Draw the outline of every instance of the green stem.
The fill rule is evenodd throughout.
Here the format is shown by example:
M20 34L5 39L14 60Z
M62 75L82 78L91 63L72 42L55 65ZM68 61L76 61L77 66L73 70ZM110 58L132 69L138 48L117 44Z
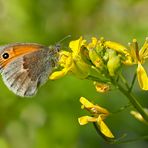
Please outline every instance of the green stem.
M131 103L135 108L141 115L147 123L148 121L148 114L144 111L142 106L141 105L137 100L134 95L130 92L125 90L122 86L118 84L118 89L128 98Z
M130 87L129 92L131 92L133 88L137 75L136 71L135 74L134 74L132 82Z
M99 82L100 83L106 83L110 81L106 79L105 81L105 79L103 80L100 78L90 75L89 76L88 75L86 79Z
M146 113L141 105L137 100L137 99L129 90L131 88L127 87L130 88L127 90L122 87L121 85L116 83L115 85L114 81L112 81L112 85L113 83L114 85L119 87L117 88L128 98L130 102L137 111L139 112L146 122L148 122L148 114ZM87 79L100 82L101 80L98 78L92 76L88 76Z
M130 89L129 85L126 80L122 74L119 74L119 76L121 79L123 83L124 83L128 90Z
M127 143L136 142L142 140L147 140L148 139L148 135L144 135L146 136L138 137L136 138L123 141L116 141L115 144L122 144L125 143L123 144Z

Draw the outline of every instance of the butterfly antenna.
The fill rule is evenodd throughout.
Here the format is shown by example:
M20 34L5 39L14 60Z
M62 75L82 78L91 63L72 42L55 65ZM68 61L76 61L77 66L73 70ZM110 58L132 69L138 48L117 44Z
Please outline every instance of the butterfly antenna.
M67 39L71 37L71 35L68 35L66 36L56 43L55 48L56 46L57 51L60 51L61 45L62 42Z
M59 44L60 44L65 40L71 37L71 35L68 35L66 36L56 43Z

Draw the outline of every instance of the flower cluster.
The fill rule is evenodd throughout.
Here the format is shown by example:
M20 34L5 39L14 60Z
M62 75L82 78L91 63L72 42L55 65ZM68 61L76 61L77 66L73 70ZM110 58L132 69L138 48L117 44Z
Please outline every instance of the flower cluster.
M98 105L95 105L87 100L86 98L82 97L81 96L80 101L82 105L81 108L84 109L88 110L91 114L91 116L83 116L79 118L78 119L80 125L84 125L88 123L88 122L92 122L96 124L97 128L101 133L101 134L107 138L114 138L113 134L112 133L105 123L104 122L103 120L110 114L108 110Z
M128 49L120 44L110 41L105 41L103 38L99 39L92 37L92 39L89 43L84 39L81 37L77 40L71 41L68 47L72 50L70 51L60 51L59 66L59 70L54 72L50 77L51 80L57 79L62 77L69 73L73 74L77 77L83 79L91 79L91 78L95 81L96 78L97 82L94 82L97 91L100 92L105 92L110 89L109 88L109 84L113 82L113 80L116 80L120 71L120 69L123 64L126 65L132 65L137 64L137 73L138 79L140 86L143 90L148 90L148 77L144 68L142 65L145 61L146 58L148 58L148 39L146 39L146 41L140 50L138 52L138 44L135 38L132 43L129 45L130 49Z
M111 89L111 86L115 86L117 88L129 99L130 103L134 106L137 111L131 111L131 114L141 121L148 123L148 114L147 110L142 107L131 92L133 87L136 76L137 75L138 81L141 89L144 90L148 90L148 77L146 71L142 65L143 65L145 61L148 57L148 40L147 38L144 44L139 51L139 48L136 39L133 39L132 43L129 44L129 49L118 43L104 40L104 38L99 39L92 37L90 43L81 37L77 40L71 41L69 44L70 51L60 51L59 54L58 69L50 75L50 79L53 80L58 79L70 73L81 79L87 79L92 80L95 86L97 92L103 93ZM91 113L91 116L83 116L78 119L80 125L84 125L90 122L94 123L95 127L97 131L103 138L111 140L112 142L116 140L114 136L108 127L104 122L104 119L110 114L108 110L98 105L93 104L83 97L81 96L80 101L82 105L82 109L85 109ZM130 87L128 83L124 77L121 70L123 65L127 66L131 66L137 64L137 67L135 71L136 75L134 75L133 80ZM121 82L125 85L122 87Z
M112 78L116 76L116 73L121 65L120 57L121 57L116 51L111 49L104 46L104 39L97 40L97 39L93 37L91 42L89 43L81 37L77 40L73 41L70 42L69 46L71 50L72 51L60 51L59 66L59 70L54 72L50 77L51 81L62 77L69 73L73 74L77 77L83 79L92 79L94 80L94 85L96 86L96 90L99 92L104 92L108 90L109 90L109 85L111 81ZM97 82L95 82L96 79Z

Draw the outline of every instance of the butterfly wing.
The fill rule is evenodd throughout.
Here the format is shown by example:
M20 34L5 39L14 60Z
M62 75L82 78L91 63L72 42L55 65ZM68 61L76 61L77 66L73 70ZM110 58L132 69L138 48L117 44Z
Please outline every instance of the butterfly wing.
M2 75L4 82L9 89L16 94L23 97L26 96L32 96L36 94L38 87L46 82L50 73L51 73L54 66L53 63L52 58L50 58L51 54L49 52L49 47L47 51L47 49L41 49L19 57L15 59L11 62L6 65L2 72Z

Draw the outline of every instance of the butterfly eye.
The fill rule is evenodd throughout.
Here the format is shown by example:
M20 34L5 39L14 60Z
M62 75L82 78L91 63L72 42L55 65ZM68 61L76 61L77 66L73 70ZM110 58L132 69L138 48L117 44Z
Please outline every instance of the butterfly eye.
M5 59L9 58L9 54L7 53L3 53L2 57Z

